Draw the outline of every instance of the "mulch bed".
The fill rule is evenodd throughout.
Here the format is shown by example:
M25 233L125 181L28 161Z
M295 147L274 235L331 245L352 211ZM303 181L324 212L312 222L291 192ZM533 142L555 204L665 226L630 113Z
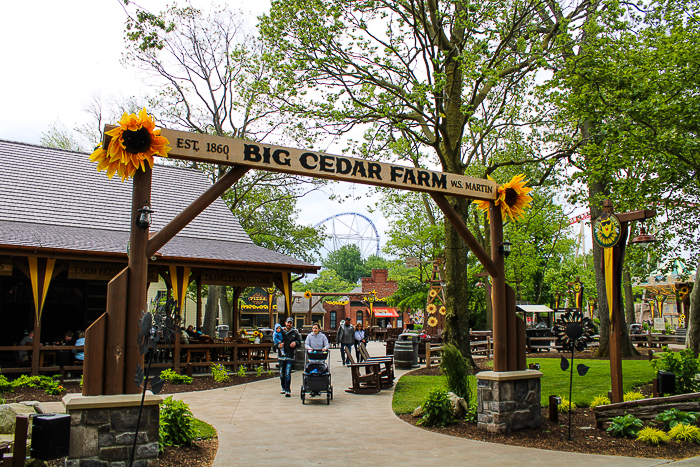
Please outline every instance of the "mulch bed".
M548 409L542 408L542 424L540 428L504 434L491 433L477 429L476 423L461 421L445 427L420 427L427 430L447 435L488 442L549 450L575 452L591 454L668 459L677 460L700 455L700 445L693 443L671 441L666 445L650 446L632 439L616 438L610 436L607 432L595 429L595 418L590 409L578 409L571 419L571 442L568 438L568 414L560 414L558 423L549 422ZM409 414L397 416L407 422L415 425L420 419Z
M269 375L264 374L259 377L255 376L240 377L236 375L230 375L229 381L220 383L215 381L211 376L195 376L191 385L184 384L176 385L166 381L160 394L171 394L185 392L192 392L219 388L233 386L270 378ZM60 402L65 395L71 393L79 393L82 391L78 381L66 381L61 385L65 388L64 392L58 395L47 395L44 390L39 388L15 388L13 392L9 392L2 395L8 403L24 401L55 402Z
M477 429L476 423L460 421L445 427L420 427L427 430L447 435L487 442L549 450L632 457L639 457L678 460L700 455L700 445L692 443L671 441L666 445L653 446L631 439L611 437L605 430L596 430L595 417L589 408L578 409L573 415L571 421L571 441L569 441L568 414L560 414L558 423L550 422L548 408L542 407L542 424L540 428L504 434L491 433ZM437 376L443 374L439 368L423 368L412 371L412 375ZM563 354L556 352L529 353L528 358L560 358ZM397 415L404 421L414 425L421 419L408 414ZM649 384L636 389L647 397L651 397L653 385ZM604 357L594 357L591 351L576 353L575 358L593 358L608 359ZM479 360L475 372L491 369L484 365L485 360ZM647 354L629 359L648 359ZM663 428L660 423L657 428Z

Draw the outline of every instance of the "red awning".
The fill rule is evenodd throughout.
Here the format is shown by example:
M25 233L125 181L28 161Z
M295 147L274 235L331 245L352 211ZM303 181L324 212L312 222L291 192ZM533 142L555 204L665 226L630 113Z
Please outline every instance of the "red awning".
M398 318L398 314L395 308L387 307L374 307L373 310L375 317L380 318Z

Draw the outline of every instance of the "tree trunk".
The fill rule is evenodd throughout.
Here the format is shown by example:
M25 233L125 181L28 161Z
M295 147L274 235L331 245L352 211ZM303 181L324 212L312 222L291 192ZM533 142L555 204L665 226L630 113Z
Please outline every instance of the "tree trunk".
M635 309L634 302L631 276L628 268L625 266L623 270L623 286L625 309L625 319L628 324L636 323Z
M219 310L219 299L222 286L218 286L208 285L208 293L203 322L202 333L209 336L213 336L215 331L216 321Z
M467 282L465 265L466 265L468 249L462 239L446 218L445 220L445 252L446 292L446 307L448 311L443 336L446 342L455 346L460 349L461 353L473 363L470 350L469 329L469 315ZM453 206L462 219L466 219L468 212L468 200L461 198L454 198Z
M688 348L692 349L696 358L700 352L700 258L696 270L695 282L691 294L690 311L688 335Z
M221 314L222 320L221 324L232 326L233 322L232 315L232 310L231 303L229 303L228 298L226 287L224 286L221 291L219 299L221 310Z

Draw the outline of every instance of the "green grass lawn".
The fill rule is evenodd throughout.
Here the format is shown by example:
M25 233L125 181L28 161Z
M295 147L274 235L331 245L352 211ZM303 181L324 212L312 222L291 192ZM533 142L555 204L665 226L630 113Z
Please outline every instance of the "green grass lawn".
M579 376L574 368L573 390L572 399L579 406L588 406L594 397L607 394L610 387L610 371L609 360L588 360L578 359L573 362L576 367L580 362L591 368L584 377ZM410 413L421 404L428 392L434 387L446 387L446 378L442 376L422 376L404 375L396 385L391 408L398 414ZM568 399L569 387L569 371L564 372L560 368L560 360L552 358L528 359L528 363L539 363L543 376L541 382L541 404L547 405L549 395L560 395ZM644 360L629 360L623 362L623 389L625 393L636 387L649 383L656 376L650 362ZM476 395L476 382L472 381L472 390Z
M216 437L217 435L216 431L214 427L198 419L194 418L194 425L195 439L210 439Z
M579 376L574 368L572 400L579 406L588 406L594 397L607 394L611 384L610 375L610 365L608 360L574 360L575 367L582 363L591 368L585 376ZM564 396L568 400L569 388L569 380L570 372L560 370L560 359L546 358L530 358L527 363L539 363L543 376L541 382L542 386L541 395L541 404L547 405L549 396L554 395ZM656 373L649 361L643 360L623 360L623 392L630 392L634 388L651 382Z

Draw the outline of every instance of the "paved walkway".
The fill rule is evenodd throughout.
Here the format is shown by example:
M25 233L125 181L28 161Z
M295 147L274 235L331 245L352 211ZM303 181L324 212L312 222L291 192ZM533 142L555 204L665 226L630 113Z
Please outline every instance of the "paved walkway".
M300 375L297 371L292 376L292 399L279 394L280 387L278 378L217 390L176 394L189 404L195 416L213 425L219 434L219 446L214 466L225 467L236 465L259 466L306 466L313 465L336 466L424 466L437 462L442 466L513 466L552 467L590 465L641 467L663 465L678 467L700 466L700 457L678 462L660 460L590 455L525 448L463 439L434 433L409 425L395 416L391 408L393 390L386 390L374 395L354 395L343 392L351 384L349 370L341 365L339 351L333 349L331 364L334 400L327 406L325 397L302 404L299 397ZM379 356L383 351L381 343L370 343L369 352Z

